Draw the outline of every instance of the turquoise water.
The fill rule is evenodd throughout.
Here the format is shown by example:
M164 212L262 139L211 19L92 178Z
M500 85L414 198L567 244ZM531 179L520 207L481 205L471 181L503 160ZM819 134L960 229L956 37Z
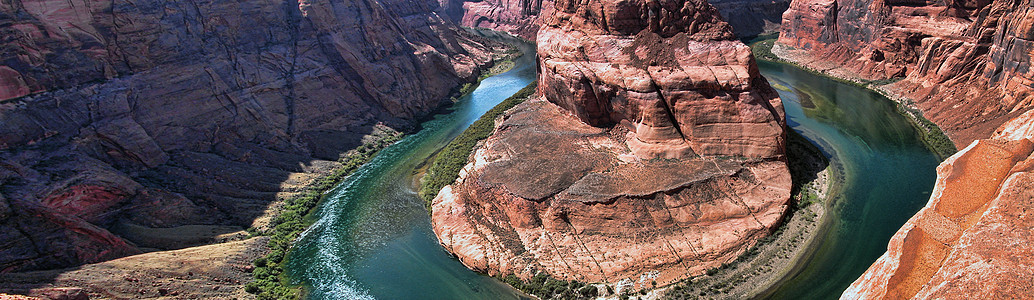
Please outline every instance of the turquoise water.
M422 130L385 149L330 193L313 214L316 223L303 234L290 254L287 269L292 279L309 287L310 299L520 299L520 293L502 283L468 270L438 245L422 201L413 189L413 170L485 112L535 79L534 57L529 55L520 59L513 70L487 79L469 96L462 99L451 112L424 123ZM937 159L919 140L919 136L890 101L875 93L818 76L785 64L758 62L763 74L776 85L786 87L791 91L780 90L790 127L817 144L843 169L845 177L841 193L830 206L833 221L814 254L801 271L786 280L770 296L779 299L834 299L883 252L891 235L926 202L933 184ZM809 104L810 110L801 106L802 101ZM531 45L524 45L527 51L534 51Z
M536 76L534 55L525 55L517 60L515 68L505 73L485 79L476 90L453 106L451 113L440 115L422 125L422 130L383 150L370 162L359 169L328 194L312 215L317 220L300 238L289 255L287 270L292 279L309 287L309 299L517 299L520 294L507 285L469 270L443 250L432 232L428 213L413 187L413 171L434 152L441 148L487 111L533 81ZM523 44L524 53L534 53L534 45Z
M899 114L890 100L877 93L816 75L790 65L760 61L759 68L774 86L788 87L791 91L780 90L790 127L815 143L837 163L843 166L844 178L841 193L828 205L831 219L829 230L825 231L813 256L803 262L803 269L785 280L769 297L775 299L835 299L885 251L890 237L914 214L926 204L935 180L935 169L940 160L921 142L918 134L903 116ZM809 110L801 106L802 102L811 104Z

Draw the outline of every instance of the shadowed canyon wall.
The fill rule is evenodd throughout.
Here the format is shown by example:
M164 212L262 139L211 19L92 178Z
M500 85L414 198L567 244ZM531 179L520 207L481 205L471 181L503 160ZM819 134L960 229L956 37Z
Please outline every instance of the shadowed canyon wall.
M471 156L456 182L442 190L432 203L432 226L442 245L471 269L492 274L515 274L526 279L540 271L559 278L593 282L626 282L640 287L677 281L729 262L779 225L788 207L790 179L784 157L785 123L781 101L759 72L749 48L738 40L713 7L701 0L643 1L555 1L555 10L543 19L538 39L539 95L497 118L495 131Z
M312 178L304 173L322 173L335 166L340 154L361 144L363 136L387 130L412 128L416 120L444 103L456 85L476 79L478 67L491 63L492 48L503 47L468 34L437 15L437 1L356 0L352 1L83 1L17 0L0 3L0 164L0 272L58 268L122 257L167 244L143 244L126 239L131 236L161 237L170 232L205 228L195 241L171 241L178 245L217 242L247 227L259 224L280 192L289 192Z
M488 28L506 32L530 40L535 40L537 32L545 16L550 16L554 0L485 0L475 1L453 0L440 0L445 14L463 26ZM734 33L740 37L749 37L764 33L778 31L782 15L789 5L790 0L713 0L708 2L716 8L726 22L732 25Z
M1030 1L998 0L972 1L833 0L796 0L784 14L783 28L778 44L801 51L789 51L791 59L813 67L851 77L891 84L883 87L891 93L914 100L926 117L940 126L960 149L974 140L988 137L996 128L1034 106L1034 75L1029 67L1034 49L1034 4Z

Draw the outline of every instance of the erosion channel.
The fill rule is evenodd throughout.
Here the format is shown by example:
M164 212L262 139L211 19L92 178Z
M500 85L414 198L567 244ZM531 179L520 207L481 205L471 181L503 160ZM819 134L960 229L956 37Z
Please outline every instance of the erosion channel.
M359 298L405 299L491 299L520 298L522 294L500 282L467 269L438 245L423 202L414 190L414 170L488 110L536 79L535 57L529 54L518 59L513 70L485 79L473 93L461 99L450 111L423 124L422 130L387 148L329 193L311 217L316 221L300 238L289 256L288 273L295 282L307 285L310 299ZM938 158L920 141L920 136L906 118L897 112L895 104L877 93L808 72L787 64L758 61L761 71L777 89L784 103L789 126L819 147L843 176L835 182L834 193L825 204L829 215L823 229L805 257L792 272L766 295L776 298L830 299L838 297L843 290L883 253L889 239L902 224L925 204L934 182ZM533 45L521 45L525 53L534 53Z

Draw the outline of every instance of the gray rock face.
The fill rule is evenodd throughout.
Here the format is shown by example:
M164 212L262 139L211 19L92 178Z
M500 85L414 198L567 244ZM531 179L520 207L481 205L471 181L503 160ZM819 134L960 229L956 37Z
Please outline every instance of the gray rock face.
M194 224L249 226L274 199L291 172L316 171L360 143L360 138L378 126L409 129L419 117L440 106L457 84L476 79L478 67L491 63L491 49L500 45L466 33L433 12L440 9L436 1L389 0L305 1L96 1L16 0L0 3L0 183L0 272L55 268L105 260L139 252L136 246L106 230L122 219L149 226L166 227Z

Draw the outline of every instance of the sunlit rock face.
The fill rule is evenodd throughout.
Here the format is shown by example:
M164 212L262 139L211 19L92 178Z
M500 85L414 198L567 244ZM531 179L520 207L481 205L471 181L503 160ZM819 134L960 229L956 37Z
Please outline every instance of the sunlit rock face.
M227 225L250 228L284 185L302 184L292 173L327 171L339 154L358 145L362 136L384 126L403 128L414 125L416 118L441 105L455 85L476 79L476 68L491 62L490 50L499 45L470 35L437 15L437 1L387 0L307 1L89 1L14 0L0 3L0 146L0 272L55 268L105 260L140 252L138 246L111 232L123 224L160 228L188 225Z
M592 5L583 5L576 2L556 2L557 13L547 20L539 33L540 91L546 99L566 109L584 122L598 127L627 122L633 125L634 136L627 145L640 157L682 158L697 155L728 155L752 157L772 157L782 154L783 120L781 101L758 71L749 47L735 40L728 24L722 21L716 11L705 2L664 1L660 2L605 1Z
M926 116L945 130L960 149L974 140L986 138L998 127L1034 106L1034 74L1029 67L1034 49L1034 1L983 1L795 0L784 14L779 44L803 51L794 60L824 70L833 70L846 76L894 83L885 87L895 94L913 99Z
M786 213L791 181L783 156L784 118L780 99L759 74L748 47L734 39L731 29L710 5L702 1L556 1L554 13L545 17L538 35L539 95L497 118L495 132L475 150L456 182L439 193L432 203L432 225L442 245L472 269L491 274L514 274L527 278L541 271L558 278L594 282L630 281L638 286L671 283L732 260L774 229Z
M1034 230L1030 225L1034 220L1031 210L1034 203L1034 110L1001 126L991 138L974 141L966 148L942 163L937 170L938 178L928 204L905 224L891 239L887 252L862 275L843 295L842 299L918 299L997 298L1006 295L1028 295L1034 292L1034 271L1029 266L1034 264Z

